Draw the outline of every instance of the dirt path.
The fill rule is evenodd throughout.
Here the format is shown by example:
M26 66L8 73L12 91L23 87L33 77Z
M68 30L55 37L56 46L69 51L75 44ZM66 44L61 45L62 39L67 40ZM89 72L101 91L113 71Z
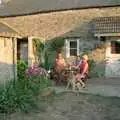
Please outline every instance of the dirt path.
M120 99L118 98L112 98L98 96L86 94L79 93L62 93L57 96L56 96L52 102L49 102L40 104L41 108L42 109L36 112L32 112L28 114L20 113L21 112L16 113L6 116L1 115L1 116L0 120L120 120Z

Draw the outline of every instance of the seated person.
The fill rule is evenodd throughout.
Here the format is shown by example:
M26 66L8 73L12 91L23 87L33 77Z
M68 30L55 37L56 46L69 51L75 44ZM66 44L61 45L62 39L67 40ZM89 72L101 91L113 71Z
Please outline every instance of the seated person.
M77 73L75 78L77 82L78 81L82 79L80 78L86 78L88 74L88 56L87 55L83 55L82 58L81 62L79 63L77 67L79 67L79 72ZM83 87L85 87L85 83L82 81L79 82L81 83Z
M63 58L61 53L58 53L56 58L55 61L55 68L58 70L60 70L66 66L66 64L64 58Z
M58 53L55 60L55 66L52 72L53 74L53 79L55 80L56 84L62 84L60 83L64 80L64 76L65 76L63 71L62 73L62 70L66 65L64 58L63 58L61 53Z

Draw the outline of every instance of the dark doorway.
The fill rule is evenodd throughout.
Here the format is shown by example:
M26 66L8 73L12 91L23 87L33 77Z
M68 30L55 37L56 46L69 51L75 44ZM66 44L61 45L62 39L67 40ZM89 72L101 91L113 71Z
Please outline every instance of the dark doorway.
M28 59L28 38L23 38L21 39L17 39L17 60L23 60L27 61Z
M114 54L120 54L120 41L111 41L111 53Z

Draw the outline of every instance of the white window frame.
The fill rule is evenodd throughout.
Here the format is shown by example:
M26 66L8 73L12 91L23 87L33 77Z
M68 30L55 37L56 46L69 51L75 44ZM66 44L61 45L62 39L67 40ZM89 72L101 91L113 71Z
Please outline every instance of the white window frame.
M66 53L66 57L69 58L70 56L70 42L73 41L77 41L77 55L79 55L79 43L80 39L76 39L72 38L74 39L66 39L65 41L65 45L66 51L65 49Z

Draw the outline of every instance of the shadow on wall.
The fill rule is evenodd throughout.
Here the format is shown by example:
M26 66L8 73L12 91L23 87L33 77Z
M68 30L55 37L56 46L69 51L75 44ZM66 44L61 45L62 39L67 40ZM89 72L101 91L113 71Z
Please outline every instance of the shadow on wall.
M87 22L83 22L83 23L79 25L79 24L73 29L68 32L65 33L60 35L61 36L57 36L57 37L52 39L48 41L47 40L47 44L51 44L49 45L53 44L54 49L56 44L56 51L58 47L59 50L61 46L62 47L64 45L65 41L65 39L80 39L80 52L83 51L85 50L83 49L88 49L86 50L90 51L94 49L96 49L96 48L100 42L95 36L94 38L94 32L93 34L94 30L93 32L94 28L94 25L92 21L88 21L90 22L85 23Z
M81 38L82 41L82 39L87 40L92 40L90 39L95 40L96 39L93 35L93 33L94 25L92 21L88 21L90 22L82 22L82 24L78 23L78 25L73 29L63 35L62 35L65 39L66 37L71 38L71 37L74 38Z
M102 45L100 40L99 40L95 37L94 36L94 25L93 21L88 21L90 22L83 22L83 24L76 26L77 27L73 29L66 33L51 40L47 41L47 45L48 44L53 48L52 50L56 52L52 52L50 53L51 55L49 56L56 56L51 54L55 54L58 49L60 50L60 46L64 51L64 52L65 53L65 46L64 48L65 39L80 39L80 49L79 51L83 53L87 53L89 55L90 59L93 59L96 63L95 74L99 73L101 74L97 76L103 76L105 72L105 47L103 42ZM50 57L53 58L48 60L50 61L54 61L54 57ZM64 54L65 55L66 58L66 55Z
M10 79L14 78L14 65L12 64L8 64L1 62L0 63L0 83L4 83L6 80L10 80Z

